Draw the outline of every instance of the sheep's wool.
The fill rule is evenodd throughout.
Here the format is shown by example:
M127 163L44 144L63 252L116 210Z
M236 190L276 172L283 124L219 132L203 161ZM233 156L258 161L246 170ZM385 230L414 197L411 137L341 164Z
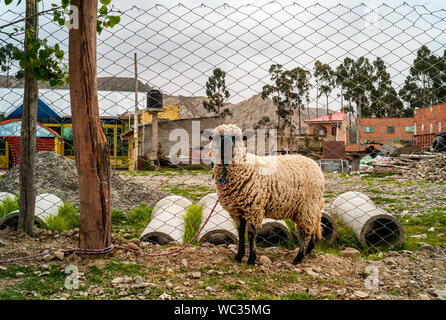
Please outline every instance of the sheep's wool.
M322 235L321 224L321 213L323 206L324 179L322 171L314 160L300 155L260 156L248 153L241 138L242 132L236 125L221 125L215 129L215 133L221 135L231 135L236 136L236 142L233 149L234 163L228 164L226 178L227 185L220 200L223 207L238 224L239 217L244 217L247 221L248 229L261 227L264 218L283 219L289 218L294 221L298 229L302 232L309 235L315 235L317 239L321 239ZM219 181L222 176L222 166L218 163L214 168L214 173L218 194L221 195ZM219 153L218 143L212 143L212 155L215 164Z

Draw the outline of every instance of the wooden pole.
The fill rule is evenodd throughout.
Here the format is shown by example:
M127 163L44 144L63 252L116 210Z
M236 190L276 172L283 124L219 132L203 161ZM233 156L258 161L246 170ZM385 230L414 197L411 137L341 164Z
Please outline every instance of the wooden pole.
M110 177L111 173L110 164L110 147L103 131L99 113L97 88L96 35L98 2L94 0L87 1L73 0L70 3L78 8L79 16L79 29L72 28L69 32L69 56L70 90L74 147L80 190L80 230L79 247L84 248L103 248L111 245L111 192Z
M20 146L20 172L19 176L20 188L20 196L19 205L20 211L18 229L27 233L31 233L34 226L35 200L34 177L35 167L36 137L37 116L38 102L38 87L37 82L30 74L29 69L25 69L24 102L23 100L22 120ZM25 36L25 54L29 52L30 46L29 42L26 36L28 34L37 38L38 21L37 16L37 4L35 0L26 0L26 9Z
M134 125L134 151L133 149L134 157L134 169L137 170L138 162L138 147L139 149L138 140L139 136L138 127L138 79L137 58L137 54L135 51L134 55L134 59L135 79L135 104Z

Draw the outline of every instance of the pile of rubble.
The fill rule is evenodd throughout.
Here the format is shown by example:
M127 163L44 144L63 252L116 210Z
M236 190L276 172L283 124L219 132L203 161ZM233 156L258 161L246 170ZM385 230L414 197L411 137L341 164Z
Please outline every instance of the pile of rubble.
M54 194L66 202L68 201L78 206L79 204L79 187L76 166L74 161L61 155L51 152L43 151L36 154L35 167L35 180L36 194L49 193ZM137 206L141 203L152 205L162 198L165 194L161 192L124 180L117 173L112 173L111 181L112 187L112 205L113 209L122 210L126 210ZM0 191L9 192L19 195L19 166L16 166L5 174L0 181Z
M417 180L424 180L436 182L446 182L446 153L438 153L435 155L430 156L422 159L416 162L414 166L409 169L405 171L403 175L407 178Z

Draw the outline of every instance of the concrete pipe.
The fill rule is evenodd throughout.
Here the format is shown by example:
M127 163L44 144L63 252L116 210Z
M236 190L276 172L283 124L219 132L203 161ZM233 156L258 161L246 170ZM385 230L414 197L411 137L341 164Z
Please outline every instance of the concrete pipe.
M337 226L334 220L328 213L323 210L322 213L321 223L322 225L322 233L323 241L327 242L329 244L333 244L336 239L338 234L337 227Z
M200 241L205 242L209 242L217 245L221 244L236 243L238 242L238 232L231 217L230 217L228 212L218 203L212 216L200 234ZM203 224L213 208L218 198L216 192L205 196L197 203L203 207L203 219L202 224Z
M57 214L59 210L59 208L63 205L63 201L58 197L51 194L45 193L40 195L36 196L35 209L35 213L34 217L35 225L40 228L46 228L47 226L46 219ZM8 214L1 219L0 220L0 229L3 229L7 227L13 227L17 230L19 211L15 211Z
M17 230L20 212L19 213L19 209L8 214L2 218L0 220L0 230L2 230L8 228L12 228L15 230ZM39 228L46 228L47 226L46 222L41 219L40 218L35 216L34 219L34 225Z
M192 205L191 201L184 197L171 195L164 198L157 202L152 212L152 219L143 232L139 239L143 242L151 242L163 245L173 241L183 243L183 239L185 227L184 215L188 207Z
M368 247L392 248L402 246L404 239L404 231L399 221L394 217L385 211L377 207L370 198L363 194L358 192L351 191L340 195L333 202L331 210L334 216L338 217L344 225L351 227L354 232L363 246Z
M52 194L46 193L37 195L35 205L35 217L37 217L44 221L49 217L57 215L60 207L63 206L63 201L58 197Z
M286 242L291 241L293 237L286 224L283 220L279 220L267 218L268 219L264 219L262 226L257 235L256 241L264 245L275 245Z

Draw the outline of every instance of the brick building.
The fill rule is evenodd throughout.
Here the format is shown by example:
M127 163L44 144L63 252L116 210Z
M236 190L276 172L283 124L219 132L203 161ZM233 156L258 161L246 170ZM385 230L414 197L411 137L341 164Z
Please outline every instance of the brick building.
M309 135L318 135L323 137L327 140L334 141L343 141L348 143L347 124L346 118L343 108L339 112L312 119L306 120L305 121L309 126Z
M414 118L362 118L360 126L360 138L362 144L375 144L379 145L394 141L409 140L413 138L414 134ZM359 123L357 120L357 126Z
M414 128L415 142L417 147L422 148L429 146L434 138L436 133L442 133L446 132L446 104L443 104L415 110L414 123Z

